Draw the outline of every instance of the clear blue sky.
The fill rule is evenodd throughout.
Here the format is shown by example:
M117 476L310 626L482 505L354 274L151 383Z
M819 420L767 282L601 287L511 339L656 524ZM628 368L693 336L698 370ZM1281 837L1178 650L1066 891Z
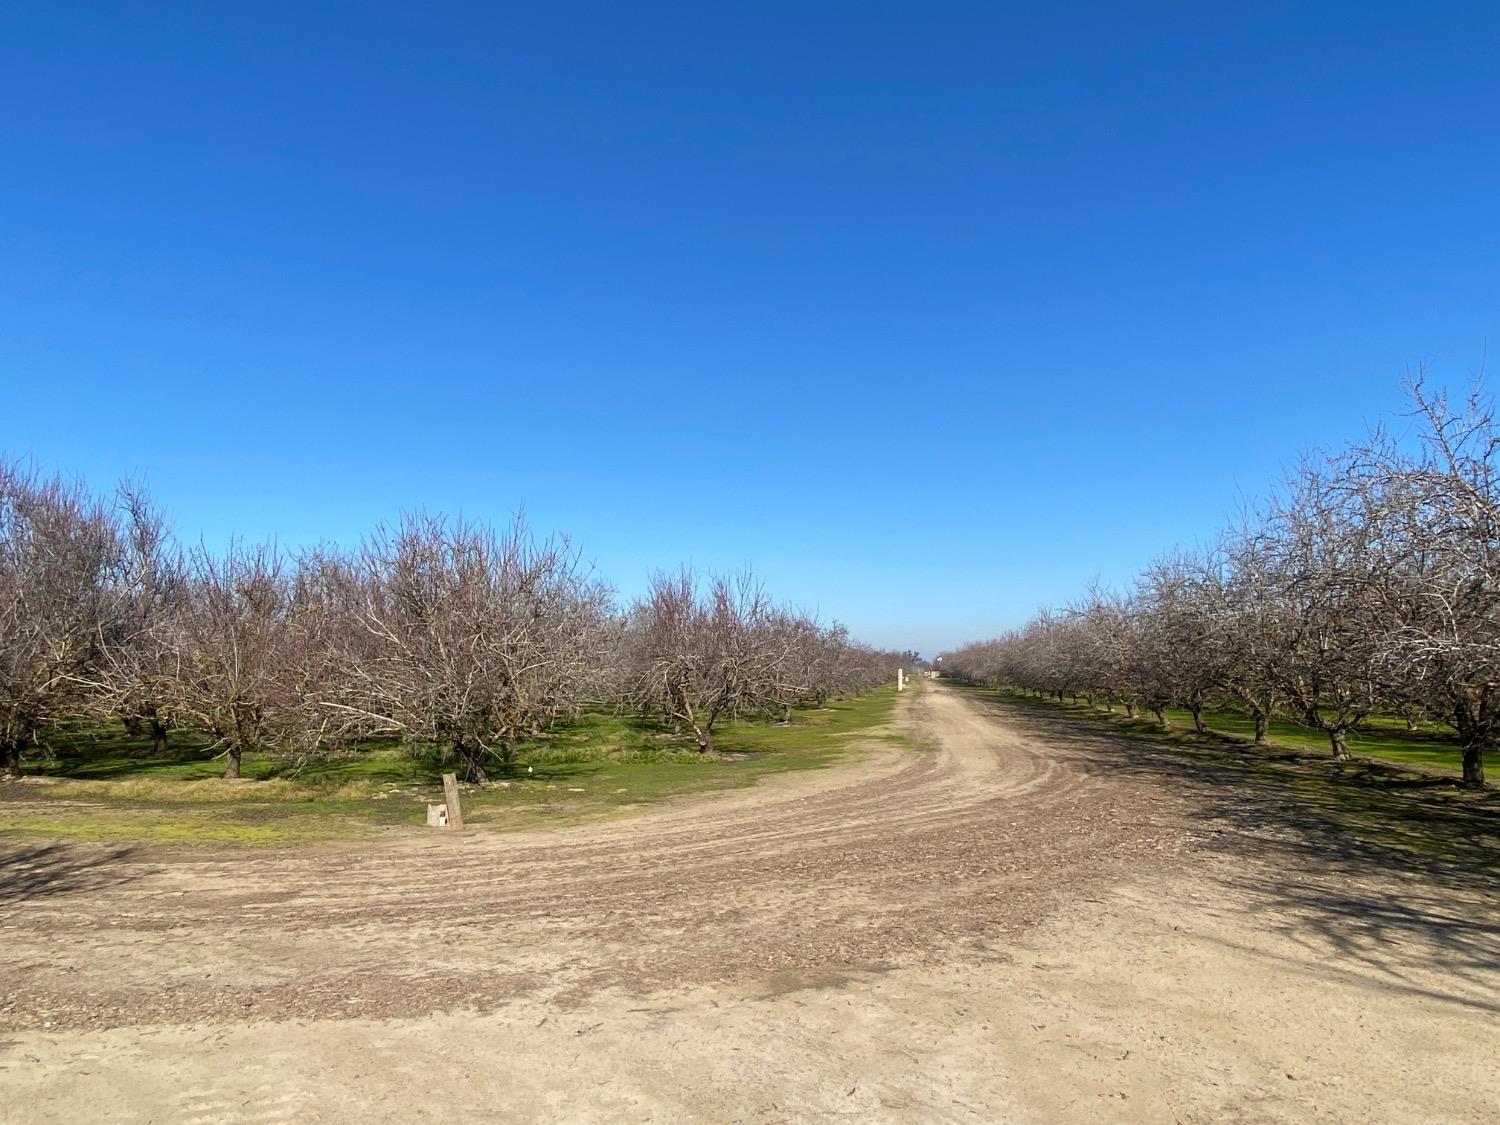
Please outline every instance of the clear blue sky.
M0 448L107 485L123 474L145 475L186 537L354 541L374 522L413 506L502 520L523 503L539 529L563 528L626 593L655 565L754 566L775 590L879 642L935 649L1001 629L1094 576L1122 580L1158 550L1211 532L1242 492L1261 492L1301 447L1340 440L1401 405L1400 377L1424 361L1446 382L1465 385L1500 338L1500 14L1496 4L883 4L8 4L0 28Z

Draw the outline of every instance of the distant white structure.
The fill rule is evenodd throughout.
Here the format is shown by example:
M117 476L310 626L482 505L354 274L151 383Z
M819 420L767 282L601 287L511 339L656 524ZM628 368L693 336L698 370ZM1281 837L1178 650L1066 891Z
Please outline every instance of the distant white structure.
M898 691L903 691L905 679L904 674L904 669L898 667Z

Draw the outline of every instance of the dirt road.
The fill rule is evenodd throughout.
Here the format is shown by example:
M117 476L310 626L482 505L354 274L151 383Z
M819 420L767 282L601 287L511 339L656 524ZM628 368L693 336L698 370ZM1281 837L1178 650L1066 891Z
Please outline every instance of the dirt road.
M1483 1121L1500 1105L1500 916L1493 892L1430 874L1361 869L1264 807L1227 808L1203 782L1124 766L1122 746L935 687L902 700L898 721L922 751L874 741L835 767L617 820L545 832L413 838L402 842L261 852L119 853L74 847L0 855L0 1121L410 1121L449 1111L464 1120Z

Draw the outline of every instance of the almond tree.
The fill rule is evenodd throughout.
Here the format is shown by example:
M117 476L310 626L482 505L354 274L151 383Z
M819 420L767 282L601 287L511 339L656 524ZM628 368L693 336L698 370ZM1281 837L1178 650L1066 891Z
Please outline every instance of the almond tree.
M1378 637L1373 590L1378 570L1377 529L1366 519L1358 482L1346 457L1318 460L1308 458L1290 481L1285 495L1273 504L1266 526L1269 580L1283 609L1277 663L1279 688L1293 708L1293 719L1327 733L1335 760L1348 759L1347 732L1377 706L1375 663Z
M357 564L361 594L351 652L343 664L343 695L329 707L358 717L370 727L441 745L458 756L470 781L488 781L487 760L510 763L518 741L548 721L581 705L599 686L595 668L610 631L609 590L583 567L565 539L534 540L520 516L502 536L486 525L418 515L405 517L395 529L381 529L365 545Z
M1491 402L1476 391L1461 407L1451 408L1444 394L1430 394L1419 380L1411 388L1421 426L1419 451L1410 455L1378 434L1359 451L1367 517L1379 527L1379 563L1374 586L1379 595L1378 666L1393 695L1407 711L1423 708L1450 725L1459 735L1463 782L1472 788L1484 785L1484 753L1500 733L1500 476L1496 463L1500 439Z
M663 716L677 728L688 726L700 751L712 752L715 726L724 718L765 705L774 698L778 661L785 658L787 647L771 629L773 609L761 585L748 574L710 577L704 590L691 570L684 569L674 574L659 572L652 578L648 594L634 605L630 613L627 642L632 673L632 699Z
M1138 644L1142 658L1148 665L1149 692L1154 691L1152 709L1163 725L1167 725L1162 700L1189 709L1196 733L1208 733L1202 718L1205 706L1224 681L1224 649L1214 605L1219 593L1217 577L1210 559L1180 552L1165 556L1151 565L1138 581L1137 609L1142 626Z
M175 616L171 642L175 676L170 686L172 713L214 736L213 748L222 750L226 760L225 779L240 778L243 753L285 740L300 732L298 720L304 716L288 686L287 663L294 616L286 563L280 553L270 546L247 547L236 542L221 557L200 546L187 554L187 595L182 612Z
M1278 685L1284 683L1286 673L1281 669L1282 653L1289 648L1290 613L1288 604L1281 599L1267 539L1254 525L1248 523L1226 537L1224 548L1225 574L1215 590L1213 610L1218 619L1217 630L1223 653L1221 671L1224 690L1245 707L1253 723L1255 745L1267 743L1269 723L1278 702Z
M13 462L0 460L0 774L19 776L26 747L40 745L46 731L79 710L97 650L97 642L110 576L119 565L123 549L110 511L87 494L80 484L44 477Z
M1085 665L1083 675L1093 694L1104 697L1112 709L1113 701L1120 700L1129 718L1134 718L1144 693L1134 655L1136 625L1134 608L1129 597L1108 592L1093 584L1086 593L1085 599L1073 608L1072 617L1081 635L1078 652Z
M126 485L120 489L118 501L124 555L108 591L103 618L99 624L96 662L89 675L91 712L104 717L118 716L132 733L149 732L156 753L165 752L169 729L176 720L173 686L178 674L177 637L190 592L182 551L173 543L164 518L142 490Z
M763 624L767 654L761 690L769 706L779 709L782 722L789 722L794 706L813 697L820 677L820 665L824 650L821 630L811 618L786 608L771 611Z

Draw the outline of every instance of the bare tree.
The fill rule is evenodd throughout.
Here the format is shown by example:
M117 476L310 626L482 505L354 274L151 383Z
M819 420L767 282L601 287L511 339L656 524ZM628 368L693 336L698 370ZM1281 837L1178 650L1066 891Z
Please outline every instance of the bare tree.
M821 631L813 619L786 608L780 608L768 614L763 624L767 654L760 693L770 707L779 709L782 722L790 722L794 706L812 697L817 689L820 659L823 654Z
M534 540L519 516L502 536L482 524L454 523L422 515L406 517L395 529L382 529L366 543L359 561L362 598L357 620L363 634L344 671L345 696L332 705L382 729L443 745L460 757L470 781L487 781L486 759L510 762L519 739L589 698L600 682L593 671L609 635L609 590L583 567L565 539Z
M1492 402L1476 389L1461 407L1451 407L1445 394L1429 392L1419 379L1410 386L1420 426L1420 450L1409 455L1379 432L1358 451L1368 520L1378 527L1379 558L1372 583L1378 595L1378 667L1398 710L1409 717L1427 710L1450 725L1459 735L1463 783L1475 787L1484 785L1484 754L1500 731L1500 473L1495 462L1500 440Z
M1162 719L1168 702L1188 707L1201 731L1203 706L1218 695L1232 697L1248 710L1261 744L1274 711L1327 733L1335 760L1348 758L1348 733L1376 710L1401 715L1410 729L1422 717L1437 718L1457 731L1465 785L1484 785L1484 754L1500 737L1500 432L1492 401L1477 388L1457 407L1418 379L1410 385L1417 425L1414 440L1398 440L1379 428L1362 443L1305 458L1263 514L1251 513L1207 558L1172 556L1148 569L1129 596L1115 599L1094 589L1064 616L1042 611L1023 627L944 655L944 674L976 682L1005 683L1063 698L1064 690L1099 691L1151 709Z
M806 639L807 646L805 675L809 692L809 700L820 708L826 707L830 697L862 693L890 681L902 661L898 654L880 650L854 641L847 626L835 622L826 627L816 627Z
M285 560L273 547L234 544L220 557L201 547L189 552L187 560L188 595L184 611L176 616L172 640L176 676L172 686L172 712L214 736L214 749L222 749L226 759L225 779L240 778L243 754L297 733L298 712L287 684L287 657L293 613Z
M773 626L774 610L761 585L750 574L710 577L705 590L690 569L671 574L659 573L653 576L648 594L631 609L629 630L630 662L633 672L632 699L662 715L677 728L687 725L701 752L713 751L714 728L723 718L776 703L779 663L788 657L790 647Z
M1286 493L1273 504L1264 534L1268 537L1269 575L1278 601L1284 607L1278 668L1281 691L1293 708L1292 719L1328 733L1334 759L1347 759L1347 732L1378 706L1375 672L1376 641L1373 590L1378 530L1366 519L1358 480L1345 456L1333 458L1307 458L1289 482Z
M1253 724L1253 741L1257 746L1267 743L1269 724L1278 703L1278 686L1284 682L1285 674L1281 669L1281 653L1288 648L1292 621L1287 604L1281 600L1267 541L1252 520L1248 520L1226 537L1223 552L1226 573L1217 586L1214 608L1222 650L1222 680L1225 690L1247 709Z
M1156 560L1139 580L1137 610L1141 623L1138 647L1147 668L1148 693L1153 691L1154 711L1165 726L1165 715L1159 701L1180 705L1190 712L1196 733L1208 733L1202 715L1211 697L1222 689L1225 678L1225 649L1220 617L1214 612L1221 595L1219 573L1212 557L1179 551Z
M177 633L188 604L189 586L182 553L173 542L164 518L141 489L126 484L119 491L117 505L122 525L123 554L110 585L98 631L97 659L88 676L93 713L118 717L132 734L149 733L156 753L165 752L169 730L176 720L173 686L178 677Z
M502 536L483 526L414 516L373 536L356 556L321 547L292 559L270 546L180 550L160 513L140 489L125 485L113 504L100 503L82 488L5 462L0 463L0 767L16 774L25 747L41 745L44 731L70 718L121 719L132 733L149 733L159 753L176 726L207 732L226 759L225 777L239 778L247 751L307 752L358 736L383 733L438 743L463 760L468 777L483 781L489 760L509 761L518 741L591 706L633 695L690 728L705 751L725 717L789 716L797 704L874 687L917 656L878 651L773 601L750 575L711 579L701 590L689 574L680 617L673 617L671 582L661 579L652 599L624 618L615 611L610 589L587 571L563 538L536 543L520 519Z
M78 484L43 476L14 462L0 461L0 774L19 776L25 747L40 745L43 733L79 708L93 661L110 573L119 565L121 546L112 515Z

